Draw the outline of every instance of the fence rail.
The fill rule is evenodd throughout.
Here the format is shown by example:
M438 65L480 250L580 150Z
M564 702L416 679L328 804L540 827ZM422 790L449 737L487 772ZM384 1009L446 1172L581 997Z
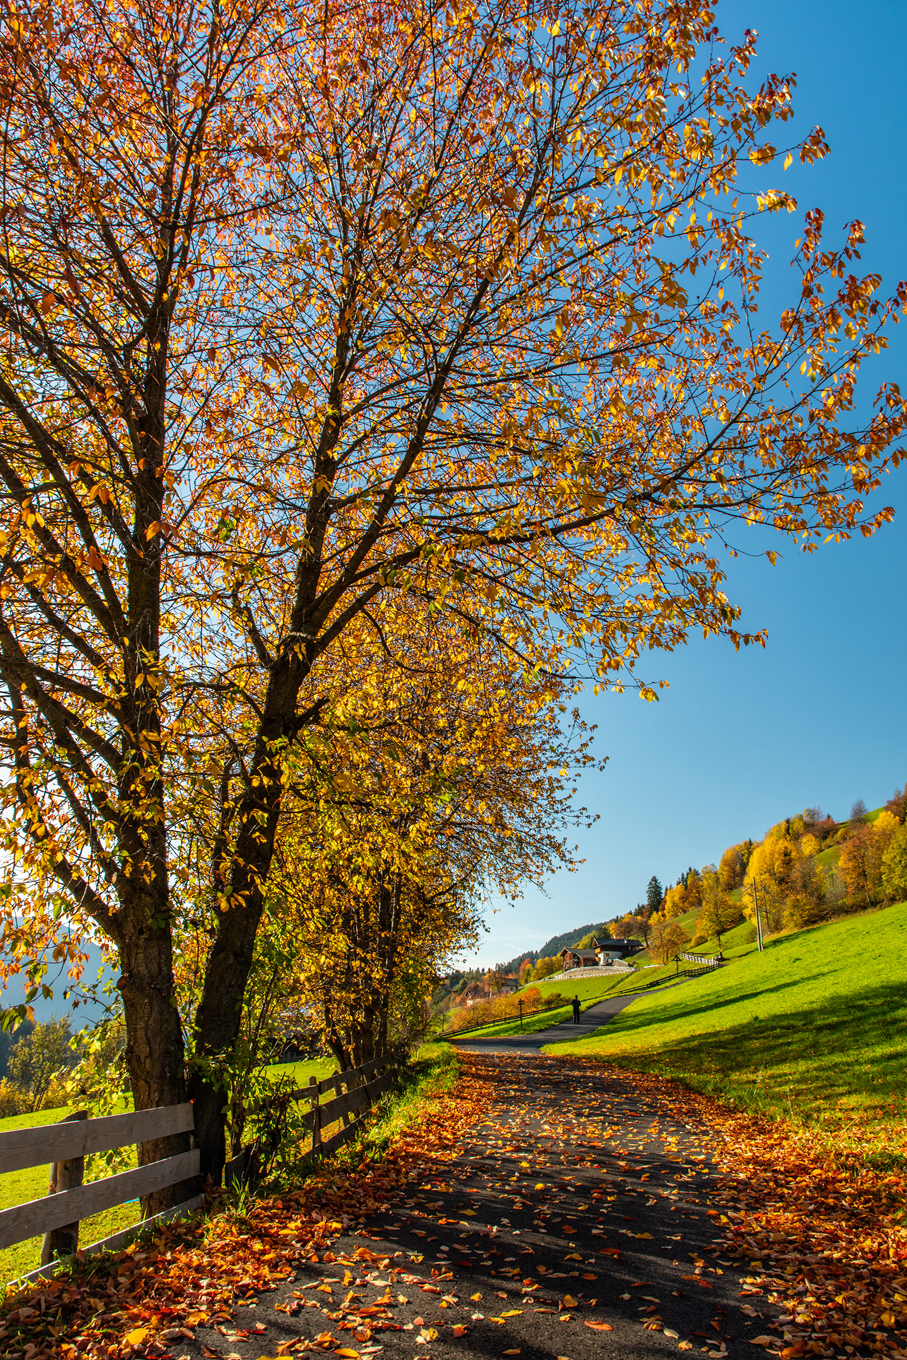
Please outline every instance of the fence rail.
M707 956L694 953L682 952L677 956L683 960L695 963L705 968L717 968L721 966L722 960L717 956Z
M255 1113L276 1102L298 1102L308 1099L312 1104L298 1122L297 1127L310 1135L309 1156L324 1156L330 1154L359 1132L362 1120L378 1099L389 1090L395 1079L395 1060L391 1057L375 1059L356 1068L341 1072L317 1082L313 1078L308 1086L277 1094L273 1101L259 1102L249 1108L249 1113ZM254 1172L259 1143L254 1141L246 1146L227 1163L224 1174L225 1182L247 1180ZM322 1132L342 1119L345 1125L326 1139ZM336 1091L335 1097L322 1103L321 1097ZM358 1111L360 1117L351 1122L349 1116Z
M43 1233L42 1267L23 1278L32 1280L57 1268L56 1254L72 1254L78 1247L79 1224L85 1219L172 1185L193 1180L199 1173L199 1152L196 1148L83 1185L84 1156L195 1130L192 1103L177 1105L94 1118L78 1113L56 1124L0 1132L0 1175L51 1163L49 1194L0 1211L0 1250ZM388 1058L375 1060L352 1069L250 1106L247 1114L263 1113L277 1102L312 1102L297 1126L310 1135L309 1155L326 1156L359 1132L364 1116L395 1081L395 1060ZM147 1222L162 1222L189 1213L201 1203L202 1195L196 1195L171 1210L80 1249L87 1253L125 1246ZM226 1165L224 1179L245 1180L253 1173L257 1143L253 1141ZM342 1120L344 1126L326 1138L322 1133Z

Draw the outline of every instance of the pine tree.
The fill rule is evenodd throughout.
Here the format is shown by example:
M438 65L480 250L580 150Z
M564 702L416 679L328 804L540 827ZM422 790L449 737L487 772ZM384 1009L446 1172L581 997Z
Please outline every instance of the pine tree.
M657 876L653 874L648 883L646 897L646 904L651 912L660 911L663 899L663 889Z

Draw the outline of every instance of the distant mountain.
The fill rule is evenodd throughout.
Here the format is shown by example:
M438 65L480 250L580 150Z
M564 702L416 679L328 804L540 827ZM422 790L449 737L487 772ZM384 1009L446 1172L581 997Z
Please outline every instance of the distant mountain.
M78 988L70 998L64 998L63 993L71 983L67 976L66 966L53 964L49 968L44 981L53 988L53 997L49 1000L39 996L32 1003L36 1023L44 1023L53 1018L69 1017L73 1031L100 1019L104 1011L104 1005L94 1000L81 1000L81 993ZM20 977L14 977L6 986L0 985L0 1011L24 1002L27 989ZM85 982L90 985L95 982L103 968L101 952L93 943L85 946L89 959L85 967ZM79 1005L73 1005L78 997Z
M508 962L495 965L495 971L509 972L518 970L524 959L528 958L535 964L540 957L549 957L558 953L565 948L576 945L588 934L607 935L608 931L603 923L590 923L550 938L539 950L526 950Z

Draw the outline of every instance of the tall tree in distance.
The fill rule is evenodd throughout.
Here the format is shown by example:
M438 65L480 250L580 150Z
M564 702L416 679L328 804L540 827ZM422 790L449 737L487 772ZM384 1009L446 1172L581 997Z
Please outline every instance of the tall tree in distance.
M661 910L664 895L659 879L654 874L650 879L647 885L646 900L646 905L649 912L654 913Z

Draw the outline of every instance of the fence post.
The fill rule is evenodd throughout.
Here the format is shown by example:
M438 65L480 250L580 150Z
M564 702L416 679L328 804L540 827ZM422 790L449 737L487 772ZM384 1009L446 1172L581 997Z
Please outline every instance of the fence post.
M309 1088L315 1088L311 1092L312 1106L312 1146L311 1151L313 1156L317 1155L320 1151L321 1138L319 1096L317 1079L312 1075L309 1080Z
M53 1263L58 1255L71 1255L78 1251L79 1221L56 1228L44 1234L40 1264L44 1266ZM52 1163L48 1194L52 1194L79 1187L83 1184L84 1172L84 1156ZM62 1122L86 1120L88 1115L87 1111L77 1111L66 1116Z

